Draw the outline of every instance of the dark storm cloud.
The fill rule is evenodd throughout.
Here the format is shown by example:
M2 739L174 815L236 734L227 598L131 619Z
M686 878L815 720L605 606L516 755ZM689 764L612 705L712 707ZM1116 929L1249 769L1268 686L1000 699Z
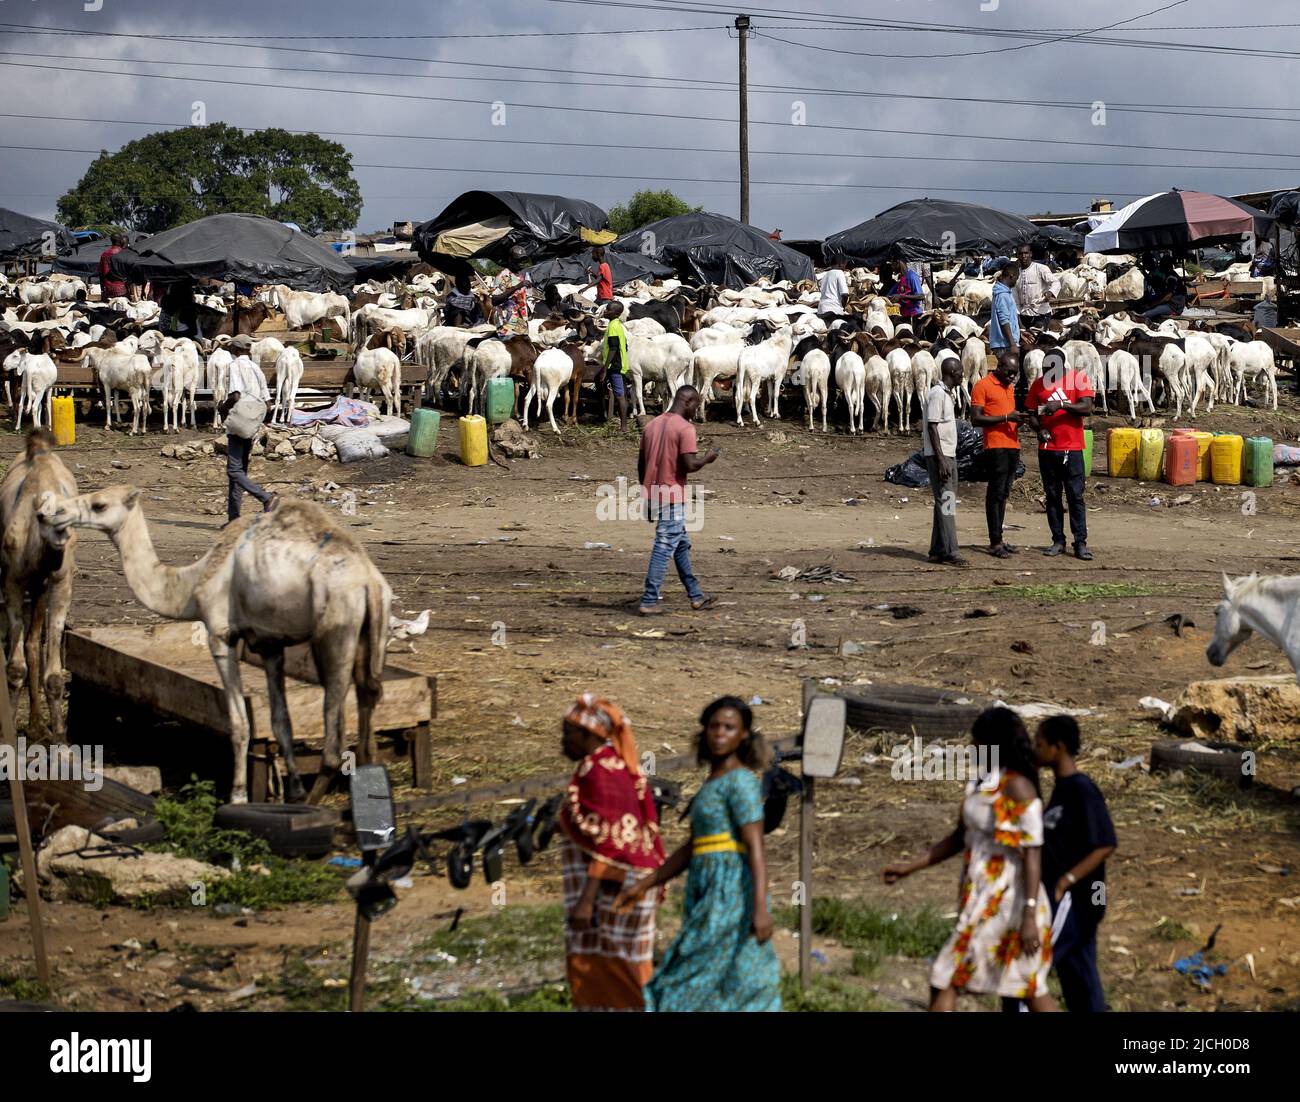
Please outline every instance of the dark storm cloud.
M610 206L641 186L669 186L692 203L735 215L735 184L674 182L667 177L734 180L736 154L670 152L665 146L735 147L736 124L701 121L703 116L735 117L735 89L646 88L645 76L734 81L737 45L719 16L503 0L268 3L234 0L218 4L104 0L101 11L85 11L80 3L0 6L0 21L136 34L286 36L311 34L396 36L391 39L302 41L265 37L255 49L117 38L4 34L1 61L130 71L129 77L4 66L5 112L185 124L201 101L209 121L372 134L437 135L501 143L339 136L353 153L366 202L361 229L432 215L457 193L477 186L564 192ZM782 228L788 237L825 235L917 194L943 195L1027 212L1082 209L1094 195L1117 199L1178 185L1230 193L1290 184L1295 123L1271 121L1256 111L1235 111L1248 119L1184 118L1107 111L1106 126L1093 126L1090 111L977 102L981 99L1279 107L1285 60L1058 43L982 56L939 58L944 53L1001 49L1019 42L962 35L787 28L755 12L759 36L750 45L752 148L785 153L752 157L752 222ZM1160 0L1080 0L1068 6L1002 0L989 12L976 0L899 3L858 4L861 14L971 27L1100 27L1156 7ZM0 177L0 204L45 216L85 169L90 153L8 151ZM113 150L150 127L3 119L6 144ZM1229 10L1205 0L1192 0L1133 26L1297 22L1287 0L1261 0ZM1242 31L1165 29L1150 35L1108 31L1113 36L1289 50L1300 42L1300 29ZM707 31L589 37L420 39L417 35L711 26ZM922 131L1065 139L1135 146L1109 149L926 136ZM468 100L463 103L289 90L295 84ZM672 119L536 110L531 103L688 116ZM760 6L814 12L851 9L827 0L761 0ZM801 88L886 91L939 98L865 98L811 94ZM1271 152L1268 158L1148 150L1149 145ZM306 52L310 47L440 61L383 61ZM634 149L513 145L522 140L610 143ZM344 69L440 75L451 80L344 75ZM591 81L595 86L508 83L505 76ZM1166 162L1200 169L1108 167L1105 162ZM800 47L796 42L891 56L859 57ZM898 134L822 129L818 126L904 131ZM502 67L523 65L559 69L535 74ZM404 171L379 165L432 166L442 171ZM890 160L882 155L927 155L940 160ZM857 159L808 156L828 152L866 155ZM178 61L198 61L211 68L177 68ZM1056 164L1013 164L1010 159L1060 161ZM79 63L36 54L77 55Z

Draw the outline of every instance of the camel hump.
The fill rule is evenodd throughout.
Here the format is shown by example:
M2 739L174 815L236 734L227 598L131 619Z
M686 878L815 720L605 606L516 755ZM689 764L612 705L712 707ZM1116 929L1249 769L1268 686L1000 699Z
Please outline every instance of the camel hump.
M53 451L56 445L56 441L52 432L44 427L34 427L26 434L26 456L29 461L41 453Z

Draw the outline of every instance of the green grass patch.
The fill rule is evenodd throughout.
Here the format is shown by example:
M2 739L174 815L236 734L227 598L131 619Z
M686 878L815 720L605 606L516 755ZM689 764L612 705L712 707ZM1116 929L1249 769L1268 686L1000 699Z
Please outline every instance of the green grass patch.
M13 974L6 971L0 971L0 997L23 1002L40 1002L49 999L49 991L37 980Z
M877 947L873 946L869 948L855 950L852 957L850 968L850 974L856 977L870 977L876 974L882 961L882 955Z
M456 965L484 962L499 966L512 966L562 959L564 950L564 911L562 903L537 906L506 906L487 916L462 920L454 930L439 931L422 944L421 948L428 951L440 951L456 958ZM431 960L433 966L456 967L449 962Z
M1169 942L1190 941L1194 939L1193 932L1176 920L1169 920L1157 924L1153 929L1153 935L1158 940Z
M468 1012L472 1013L515 1012L533 1013L538 1012L569 1012L572 1008L567 986L563 984L553 984L527 991L508 994L489 990L473 991L457 998L441 1001L429 1001L415 1008L435 1012Z
M879 1012L885 1009L874 992L850 982L833 976L816 976L807 993L800 991L799 976L795 973L784 973L781 982L782 1009L788 1012L813 1012L834 1013L857 1012Z
M815 934L833 938L845 947L863 951L861 962L855 953L854 967L874 968L884 956L896 955L913 958L923 958L936 954L951 934L952 922L941 917L935 909L927 906L912 912L895 911L854 900L818 897L813 904L813 930ZM775 909L773 920L792 929L798 929L798 909L789 907Z
M949 587L944 591L951 594L974 593L996 593L1009 597L1017 597L1050 603L1143 597L1160 593L1164 586L1146 583L1108 583L1055 583L1031 585L989 586L967 586Z
M319 863L274 857L265 841L245 832L221 829L213 822L219 803L212 782L194 779L174 798L160 798L155 804L155 815L166 831L167 841L152 847L233 870L232 875L207 886L206 905L226 903L257 910L295 903L326 901L339 895L344 875Z

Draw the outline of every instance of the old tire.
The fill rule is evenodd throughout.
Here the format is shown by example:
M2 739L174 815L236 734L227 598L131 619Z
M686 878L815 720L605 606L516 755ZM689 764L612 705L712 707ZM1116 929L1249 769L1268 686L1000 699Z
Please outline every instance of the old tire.
M333 812L311 806L295 804L248 803L223 805L215 814L216 825L224 829L243 831L265 840L274 854L284 857L322 857L333 849L333 834L337 819Z
M1202 744L1211 747L1214 753L1208 753L1180 749L1183 745L1191 739L1152 743L1150 755L1150 773L1184 770L1210 774L1242 787L1250 786L1254 776L1243 771L1243 754L1251 750L1248 745L1200 740Z
M885 684L869 686L839 693L847 700L847 721L851 727L861 730L873 728L909 733L914 729L923 737L958 737L968 734L975 719L993 701L956 690L941 690L922 686Z

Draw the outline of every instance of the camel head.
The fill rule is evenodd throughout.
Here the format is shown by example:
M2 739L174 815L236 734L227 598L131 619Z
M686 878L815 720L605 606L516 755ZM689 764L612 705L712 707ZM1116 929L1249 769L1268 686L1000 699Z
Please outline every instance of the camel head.
M57 499L46 522L52 529L65 531L73 527L87 527L113 535L119 531L138 506L139 490L134 486L118 485L74 497Z
M59 550L65 548L71 540L72 534L71 527L64 524L56 523L56 517L60 506L64 500L52 491L45 491L33 503L33 510L37 524L41 541L50 547Z
M1252 629L1241 621L1241 599L1249 590L1253 590L1259 578L1253 574L1249 577L1231 578L1225 573L1223 577L1225 597L1216 607L1215 633L1206 650L1207 659L1212 665L1223 666L1231 652L1252 635Z

